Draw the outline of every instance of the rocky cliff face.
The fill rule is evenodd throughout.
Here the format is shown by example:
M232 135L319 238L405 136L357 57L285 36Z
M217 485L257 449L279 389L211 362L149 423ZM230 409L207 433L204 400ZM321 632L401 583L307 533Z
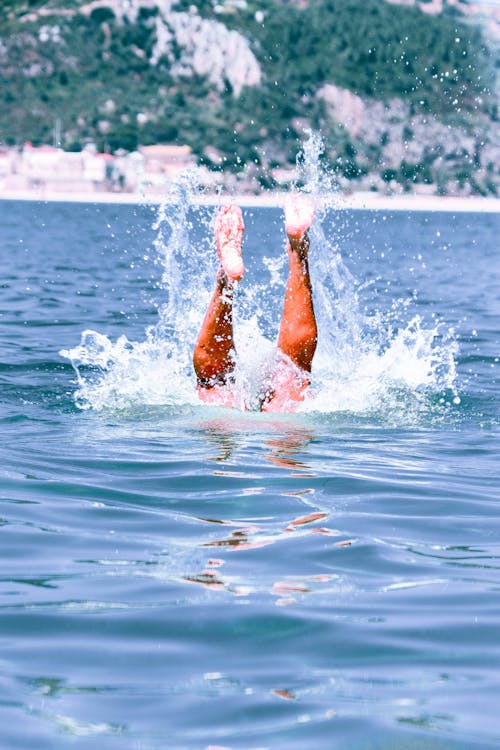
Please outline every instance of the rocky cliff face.
M119 23L137 24L141 22L141 12L156 11L149 22L154 28L156 40L149 60L152 65L156 65L164 57L168 63L172 75L181 77L200 76L206 78L218 91L223 91L228 82L237 98L245 86L255 86L261 83L261 71L259 63L250 48L249 42L241 33L227 28L223 23L213 19L202 18L197 11L195 4L185 13L176 9L177 3L171 0L95 0L82 6L79 12L89 15L100 9L110 9Z
M478 118L475 127L445 123L432 115L412 112L409 104L401 99L393 99L383 102L357 96L351 91L327 84L318 91L318 96L324 101L330 122L344 131L357 148L357 163L363 173L357 183L368 189L398 191L403 184L411 182L442 192L469 194L482 184L489 192L496 192L498 185L498 166L500 162L500 129L486 117ZM340 178L341 184L346 188L349 182ZM474 175L475 186L467 178Z
M261 81L261 69L245 37L236 31L228 30L224 24L213 20L203 19L196 13L174 12L169 8L163 8L156 19L156 41L151 58L151 64L156 65L163 56L168 60L172 76L190 76L194 74L206 78L218 91L223 91L228 82L237 98L245 86L258 86Z

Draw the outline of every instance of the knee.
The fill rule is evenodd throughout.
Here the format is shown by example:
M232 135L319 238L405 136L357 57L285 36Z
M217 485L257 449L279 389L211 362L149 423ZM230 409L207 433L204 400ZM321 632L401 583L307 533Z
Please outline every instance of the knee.
M309 321L301 324L296 330L295 339L297 347L306 350L315 350L317 342L317 327L315 321Z
M315 324L303 324L296 330L293 342L290 346L292 354L291 359L303 370L310 371L317 344L317 329Z
M193 365L198 381L203 381L219 379L230 373L234 368L234 351L225 352L221 355L217 352L208 349L202 344L196 343L193 354Z
M211 356L202 345L197 344L194 349L193 356L193 365L198 380L205 380L213 376L213 365Z

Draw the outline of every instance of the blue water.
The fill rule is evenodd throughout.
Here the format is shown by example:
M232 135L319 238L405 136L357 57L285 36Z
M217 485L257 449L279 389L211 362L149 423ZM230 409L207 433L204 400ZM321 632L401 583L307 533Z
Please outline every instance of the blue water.
M280 748L363 750L475 750L500 747L500 540L498 370L500 314L499 215L328 211L318 224L311 251L320 335L311 399L296 415L267 415L198 405L189 360L213 271L208 209L134 207L4 202L0 203L2 274L0 316L0 504L0 747L8 749L183 750ZM251 390L253 358L276 333L283 282L281 215L276 209L245 210L247 276L237 297L241 388Z

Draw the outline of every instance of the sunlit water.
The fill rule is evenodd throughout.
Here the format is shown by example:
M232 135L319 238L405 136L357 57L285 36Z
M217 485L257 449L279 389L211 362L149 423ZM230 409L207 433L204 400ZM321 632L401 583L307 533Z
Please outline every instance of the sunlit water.
M0 617L1 747L112 750L306 748L354 750L463 750L499 747L500 653L498 439L499 287L499 215L320 211L312 236L311 263L320 336L311 392L299 413L266 415L253 411L255 387L277 334L285 279L283 220L279 209L246 209L245 259L248 272L235 297L238 386L246 411L202 406L197 400L191 364L192 347L210 292L216 263L210 229L213 208L194 209L182 188L160 212L147 207L0 203L2 269L0 374L2 379L0 468L1 612Z

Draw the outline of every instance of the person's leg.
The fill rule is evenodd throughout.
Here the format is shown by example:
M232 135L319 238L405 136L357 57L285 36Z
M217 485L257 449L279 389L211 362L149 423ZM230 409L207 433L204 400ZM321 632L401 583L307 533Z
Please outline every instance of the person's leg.
M313 307L312 288L309 271L308 256L310 242L307 233L314 217L314 207L311 201L305 197L297 196L285 203L285 227L288 239L287 245L289 268L283 311L278 340L278 347L286 355L301 369L310 372L317 341L317 326Z
M263 410L269 411L293 408L293 403L303 400L304 394L310 381L309 375L317 343L317 327L313 304L312 289L308 263L309 239L307 232L314 218L314 206L311 200L305 196L290 196L285 205L285 227L288 239L287 246L289 266L282 318L278 338L278 350L285 355L283 363L278 361L269 396L263 406Z
M224 271L221 267L217 274L216 285L205 315L195 346L193 357L193 363L199 385L210 385L224 383L227 376L232 370L234 365L233 316L233 284L227 277Z
M214 403L233 405L229 386L234 366L233 311L233 296L234 282L242 278L244 271L241 255L241 245L244 228L241 210L235 206L228 206L220 209L215 222L215 237L221 265L217 274L216 285L196 342L193 355L193 362L198 384L198 392L202 400Z

